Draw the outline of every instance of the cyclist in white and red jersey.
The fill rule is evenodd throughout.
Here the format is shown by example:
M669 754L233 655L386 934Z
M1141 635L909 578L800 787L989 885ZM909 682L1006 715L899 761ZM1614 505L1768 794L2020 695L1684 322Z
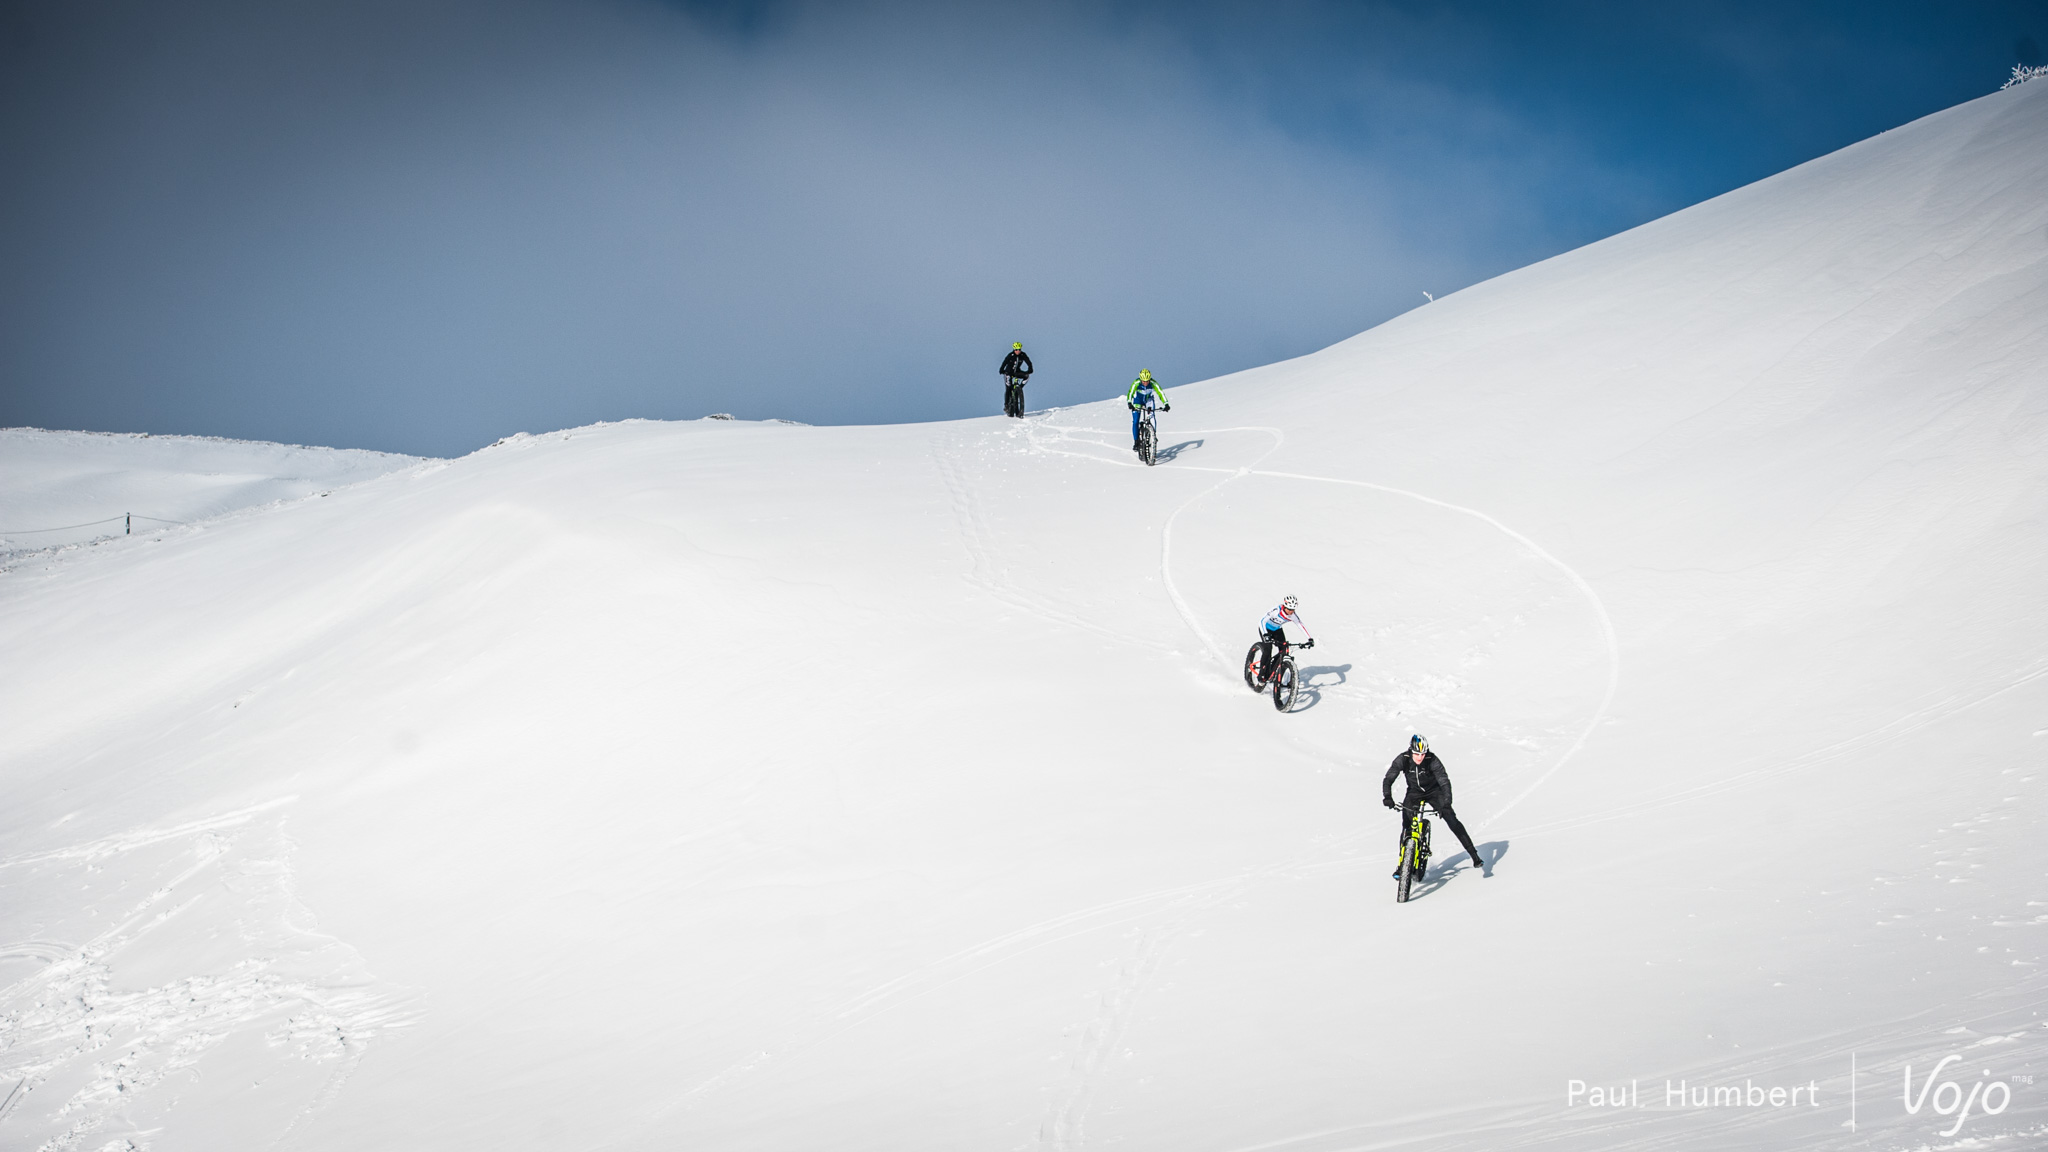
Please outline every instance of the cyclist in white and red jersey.
M1303 648L1313 648L1314 642L1298 613L1298 598L1288 594L1277 607L1267 613L1262 620L1260 638L1266 646L1262 655L1261 679L1270 678L1275 659L1289 648L1286 632L1286 626L1291 624L1300 629L1304 638Z

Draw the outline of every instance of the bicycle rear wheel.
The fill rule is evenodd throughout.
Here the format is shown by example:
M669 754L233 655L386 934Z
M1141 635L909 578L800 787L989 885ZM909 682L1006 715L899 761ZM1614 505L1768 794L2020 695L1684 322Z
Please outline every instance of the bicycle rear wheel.
M1283 713L1290 711L1295 700L1297 687L1297 672L1293 659L1284 656L1275 669L1272 681L1272 693L1275 708Z

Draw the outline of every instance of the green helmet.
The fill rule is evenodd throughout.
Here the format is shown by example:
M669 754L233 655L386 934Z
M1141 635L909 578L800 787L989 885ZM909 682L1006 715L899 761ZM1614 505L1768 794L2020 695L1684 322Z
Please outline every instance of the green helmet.
M1139 375L1139 379L1142 381L1149 381L1151 378L1151 374L1148 369L1142 369Z
M1017 350L1021 351L1022 347L1021 342L1013 342L1013 350Z

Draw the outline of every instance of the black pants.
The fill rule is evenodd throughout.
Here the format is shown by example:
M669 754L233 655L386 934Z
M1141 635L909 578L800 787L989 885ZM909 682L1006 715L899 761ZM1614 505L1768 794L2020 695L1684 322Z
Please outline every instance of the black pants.
M1010 377L1006 382L1004 405L1005 416L1023 417L1025 409L1023 396L1024 380Z
M1475 867L1479 866L1480 856L1467 831L1451 806L1432 797L1418 797L1410 796L1404 800L1402 807L1403 818L1397 836L1397 846L1405 839L1406 831L1414 816L1416 808L1423 800L1427 801L1469 854Z
M1289 646L1282 633L1263 631L1260 638L1265 645L1261 661L1261 679L1271 680L1278 657L1286 652Z

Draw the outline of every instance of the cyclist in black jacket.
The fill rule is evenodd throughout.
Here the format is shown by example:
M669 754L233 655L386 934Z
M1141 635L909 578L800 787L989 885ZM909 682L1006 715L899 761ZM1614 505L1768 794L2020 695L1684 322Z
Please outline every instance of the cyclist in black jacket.
M1414 735L1407 752L1395 758L1383 778L1383 804L1389 808L1397 807L1390 792L1397 776L1406 776L1406 793L1401 803L1403 836L1419 805L1426 801L1444 821L1468 853L1474 866L1484 871L1485 863L1452 807L1452 785L1443 764L1420 735Z
M1023 387L1034 369L1031 360L1022 348L1021 342L1013 342L1012 348L1002 363L1000 373L1005 379L1005 390L1004 406L1006 416L1019 417L1024 416Z

